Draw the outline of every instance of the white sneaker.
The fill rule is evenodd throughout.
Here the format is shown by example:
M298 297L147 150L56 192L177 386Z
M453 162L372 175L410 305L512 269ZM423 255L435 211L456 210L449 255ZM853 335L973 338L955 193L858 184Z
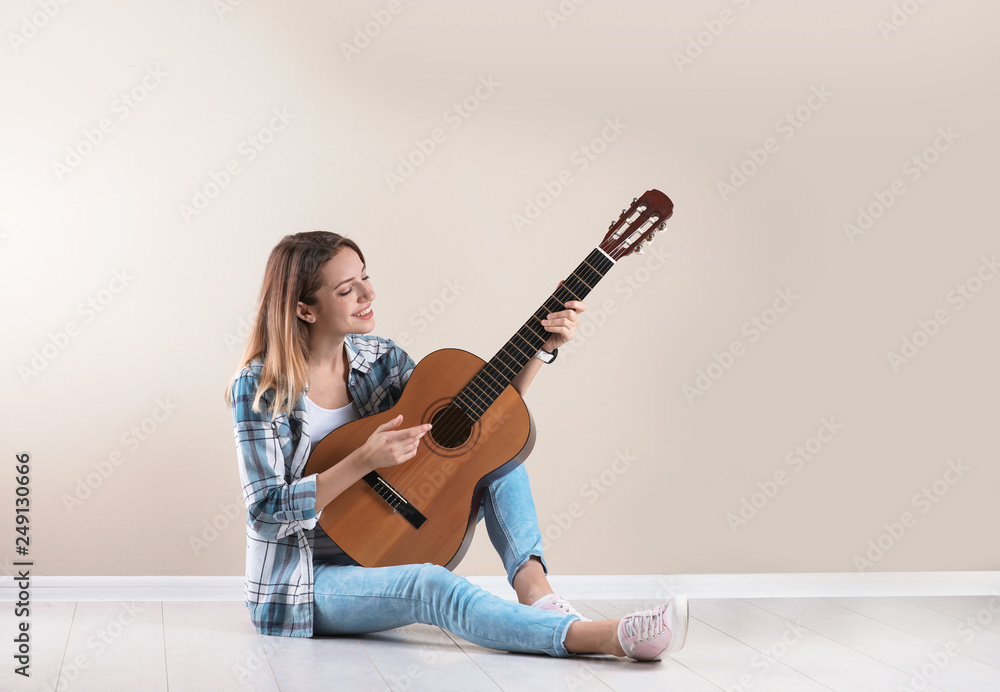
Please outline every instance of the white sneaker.
M636 612L623 617L619 623L618 630L619 641L627 656L637 660L657 660L664 654L669 654L682 648L685 642L688 626L688 614L687 599L685 595L677 595L671 601L654 609Z
M580 613L567 601L561 597L555 594L547 594L531 605L532 607L564 614L571 614L576 616L583 621L591 621Z

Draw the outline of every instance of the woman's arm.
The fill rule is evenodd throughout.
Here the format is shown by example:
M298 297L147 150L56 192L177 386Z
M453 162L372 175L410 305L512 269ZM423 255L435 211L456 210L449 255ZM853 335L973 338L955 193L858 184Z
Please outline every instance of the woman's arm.
M547 315L547 319L541 321L546 331L553 333L543 345L543 349L550 352L570 341L575 335L579 314L586 310L586 306L582 301L572 300L564 304L567 309ZM524 367L520 373L511 380L511 384L522 397L526 394L528 387L543 364L539 359L533 357Z
M328 469L316 475L315 511L319 512L337 496L370 471L380 468L405 462L416 454L420 438L431 429L430 423L399 430L395 429L402 423L403 415L397 417L379 426L368 439L365 444Z
M232 385L232 410L238 460L249 527L264 539L276 540L292 533L298 528L312 528L315 524L315 484L313 476L299 478L286 482L286 469L291 460L285 458L280 438L288 433L286 421L271 421L266 410L254 411L252 405L258 386L257 378L251 372L245 372Z
M364 461L362 447L356 450L339 462L316 476L316 489L315 508L318 513L332 500L366 474L368 470Z

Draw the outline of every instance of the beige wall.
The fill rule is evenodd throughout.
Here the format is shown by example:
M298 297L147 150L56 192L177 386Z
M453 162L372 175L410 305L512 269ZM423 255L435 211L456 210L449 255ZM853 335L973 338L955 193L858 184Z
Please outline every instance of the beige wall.
M15 0L4 9L0 270L4 300L1 506L7 516L6 565L12 558L13 456L26 450L32 457L32 553L37 573L56 575L230 575L243 571L242 509L230 415L220 393L238 357L268 251L283 234L312 229L343 231L363 245L378 295L377 333L399 340L417 360L439 347L460 347L488 359L588 251L631 198L654 186L675 200L675 217L645 255L625 258L591 296L579 338L534 383L527 399L540 430L529 468L552 569L576 574L853 571L872 544L870 571L998 569L997 441L1000 281L980 261L1000 254L996 219L999 7L989 2L888 2L790 2L674 2L336 3L218 2L130 3L99 0L61 5L50 19L37 1ZM466 574L500 573L484 528L459 571ZM518 229L513 218L560 176L571 181L532 223ZM385 178L438 127L436 150L399 182ZM865 231L844 228L894 186L894 203ZM195 199L229 164L237 171L202 211L184 215ZM923 328L934 332L905 364L889 358ZM391 20L359 51L343 48L376 27L372 13ZM727 192L718 189L741 164L753 174ZM465 100L476 110L462 120L452 106ZM765 149L766 163L754 165L747 150ZM251 158L253 135L268 142ZM952 292L968 284L971 301Z

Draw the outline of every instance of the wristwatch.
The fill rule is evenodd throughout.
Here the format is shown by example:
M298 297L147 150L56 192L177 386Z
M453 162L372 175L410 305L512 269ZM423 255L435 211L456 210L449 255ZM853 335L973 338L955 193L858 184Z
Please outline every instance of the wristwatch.
M544 349L540 349L534 356L546 364L552 363L556 359L558 352L558 347L551 352L545 351Z

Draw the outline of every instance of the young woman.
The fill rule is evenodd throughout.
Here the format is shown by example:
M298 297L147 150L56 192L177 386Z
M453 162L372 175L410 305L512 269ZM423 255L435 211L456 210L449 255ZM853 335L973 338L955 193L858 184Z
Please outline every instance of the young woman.
M682 595L655 609L633 613L619 620L588 621L549 587L535 510L524 464L492 483L484 493L478 515L502 559L519 603L496 597L442 567L430 563L374 568L361 567L339 549L316 522L325 506L368 472L412 459L429 425L407 426L401 415L377 428L362 446L322 473L302 476L311 449L330 431L350 420L388 410L396 403L416 363L391 340L370 335L374 328L373 290L361 249L352 241L334 233L313 231L283 237L268 259L253 326L242 360L225 393L232 410L238 460L247 512L246 600L254 626L263 634L305 637L382 631L418 622L436 625L487 648L565 656L576 653L601 653L652 661L683 646L688 622L686 600ZM542 348L550 353L573 338L583 302L572 300L542 323L551 335ZM535 357L510 384L523 396L543 362Z

